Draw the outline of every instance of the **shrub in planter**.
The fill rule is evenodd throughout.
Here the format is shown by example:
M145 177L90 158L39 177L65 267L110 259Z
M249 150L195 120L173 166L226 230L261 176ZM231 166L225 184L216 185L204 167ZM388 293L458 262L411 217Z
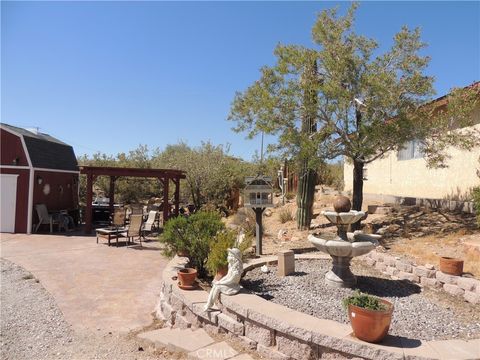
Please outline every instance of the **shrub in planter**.
M251 244L251 236L246 236L245 240L238 244L237 243L237 239L238 233L234 230L226 230L218 233L212 242L206 265L208 270L211 275L218 279L225 275L228 269L228 264L227 259L228 253L227 249L234 247L238 247L240 251L244 254Z
M379 342L387 335L390 326L393 310L393 304L383 299L381 299L371 295L361 293L357 290L353 295L343 299L343 305L347 310L353 331L356 337L361 340L374 343Z
M210 245L213 239L218 232L224 230L225 226L218 213L213 212L200 211L186 218L182 217L173 218L167 221L164 227L164 231L159 240L164 245L163 252L164 255L171 257L180 251L184 251L188 254L189 262L189 267L196 269L199 277L205 277L206 273L206 262L210 249Z
M475 211L477 216L477 225L480 226L480 186L479 186L472 189L473 202Z

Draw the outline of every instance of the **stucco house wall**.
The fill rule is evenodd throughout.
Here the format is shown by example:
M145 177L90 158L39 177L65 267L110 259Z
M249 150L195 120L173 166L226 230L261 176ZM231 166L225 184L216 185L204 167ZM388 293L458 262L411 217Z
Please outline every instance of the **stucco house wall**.
M385 157L366 165L367 171L367 179L364 183L364 194L387 195L403 197L409 197L433 199L441 199L464 200L472 187L480 185L480 179L476 173L480 166L479 160L480 154L480 148L463 151L451 147L447 152L452 156L447 162L448 167L440 169L428 169L424 158L405 160L398 160L396 151L388 152ZM353 165L345 161L344 170L345 191L353 191ZM471 127L480 130L480 108L477 108L472 115L477 125Z

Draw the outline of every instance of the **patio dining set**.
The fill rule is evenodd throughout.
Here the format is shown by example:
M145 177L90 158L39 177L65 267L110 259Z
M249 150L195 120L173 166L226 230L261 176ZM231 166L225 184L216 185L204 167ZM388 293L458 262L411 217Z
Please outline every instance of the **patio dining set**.
M116 239L116 246L118 246L118 238L126 238L127 245L134 242L135 238L137 238L142 246L142 237L145 241L146 235L160 230L160 217L161 215L159 211L150 211L145 215L142 213L138 214L134 213L127 213L126 209L120 208L115 208L110 226L96 229L96 235L97 243L99 242L99 238L107 238L109 247L111 244L111 240Z

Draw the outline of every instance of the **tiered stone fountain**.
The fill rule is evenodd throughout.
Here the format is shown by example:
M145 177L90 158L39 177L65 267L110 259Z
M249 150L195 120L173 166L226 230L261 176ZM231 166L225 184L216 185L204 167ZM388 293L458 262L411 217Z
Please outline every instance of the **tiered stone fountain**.
M333 263L332 269L325 276L326 283L335 287L353 287L356 283L356 278L350 270L351 258L369 253L376 247L381 236L366 234L360 231L348 232L349 225L354 223L365 217L365 212L352 210L350 200L344 196L338 196L334 202L334 211L325 211L321 213L332 223L336 224L337 228L337 235L330 233L324 233L309 235L308 240L320 251L328 254L332 257Z

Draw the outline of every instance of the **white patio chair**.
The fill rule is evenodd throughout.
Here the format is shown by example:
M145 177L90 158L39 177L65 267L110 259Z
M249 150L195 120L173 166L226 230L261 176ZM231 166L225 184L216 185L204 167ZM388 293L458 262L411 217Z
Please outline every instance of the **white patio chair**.
M142 237L146 238L145 237L145 233L150 233L154 230L157 229L157 225L155 224L157 221L158 211L149 211L147 220L146 221L143 225L142 232Z
M44 224L46 224L50 225L50 233L54 232L53 231L53 224L58 225L58 231L60 231L60 228L64 226L63 225L59 220L58 218L54 218L53 214L49 214L47 208L45 204L36 204L35 207L39 220L38 224L36 225L35 232L37 232L40 226Z

